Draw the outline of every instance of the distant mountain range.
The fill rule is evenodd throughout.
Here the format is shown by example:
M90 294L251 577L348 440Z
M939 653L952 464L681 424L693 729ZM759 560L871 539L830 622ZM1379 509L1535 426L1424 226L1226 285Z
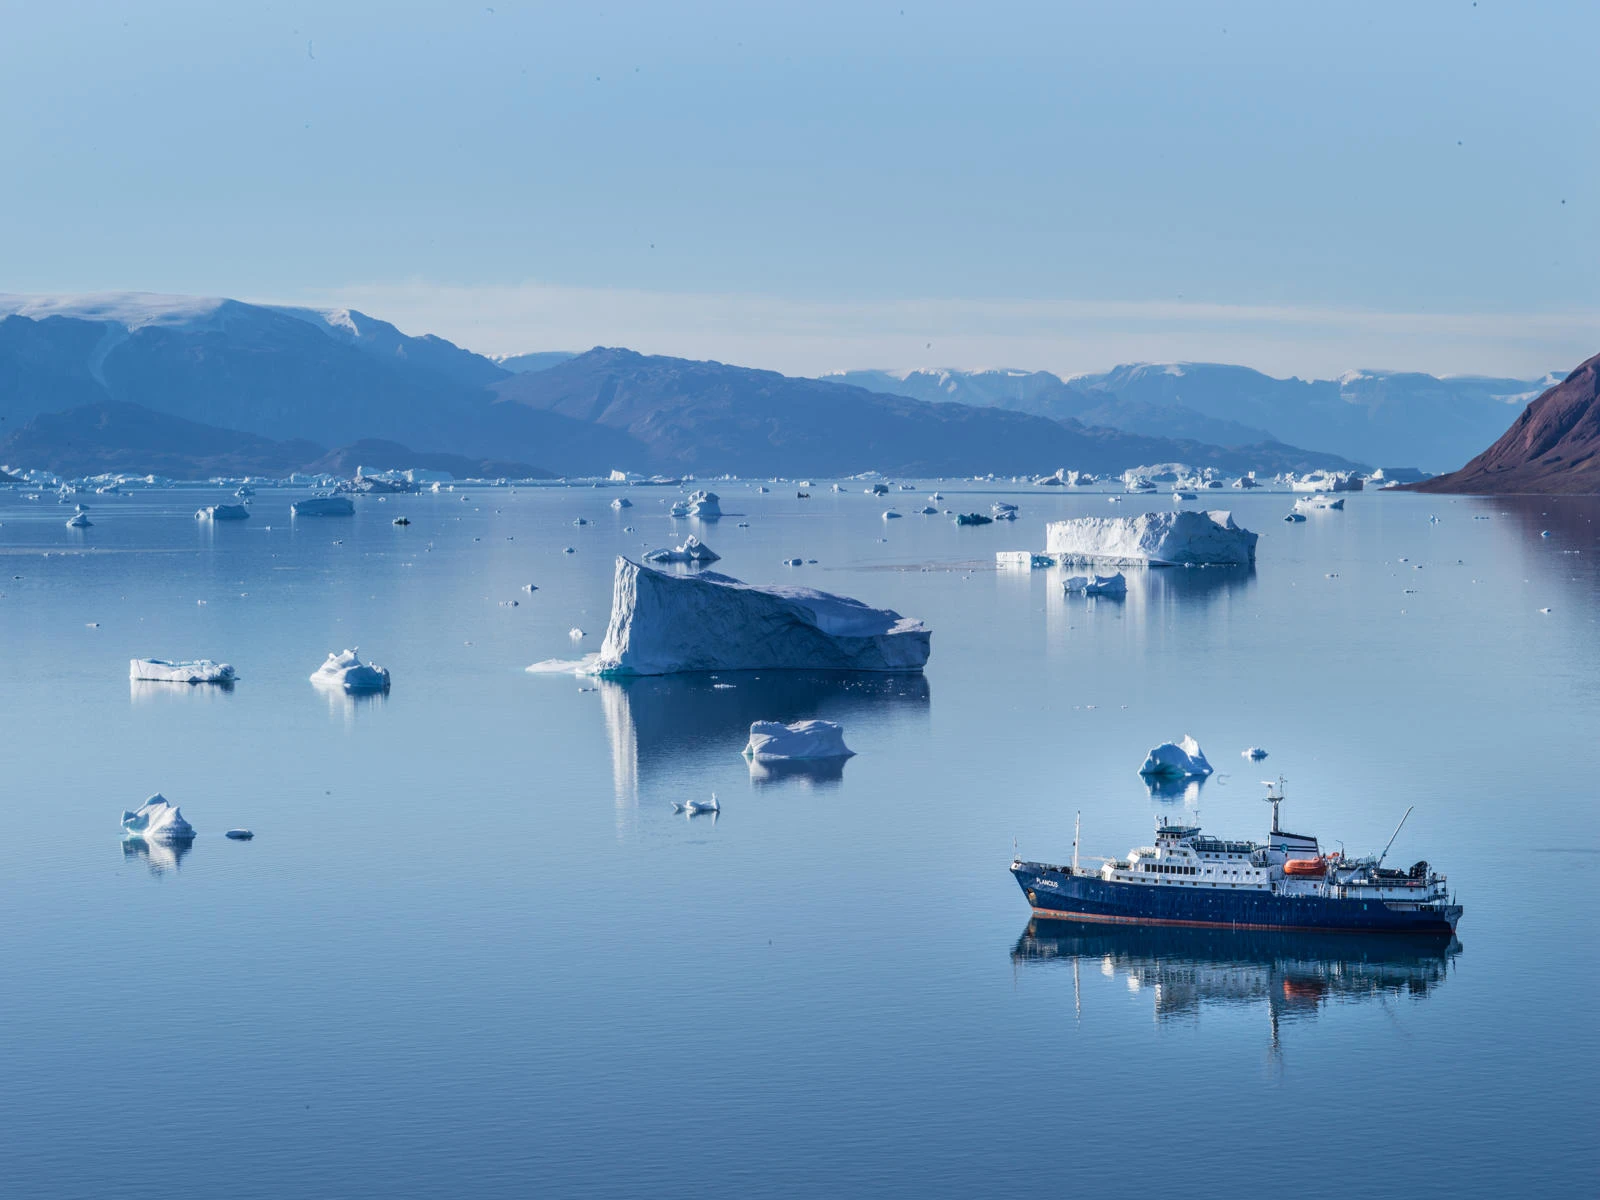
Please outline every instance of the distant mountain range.
M597 348L543 370L520 374L494 385L499 399L622 433L645 449L650 468L675 472L731 470L756 476L804 473L840 475L875 469L894 474L951 475L981 470L1015 475L1063 466L1096 472L1118 471L1146 463L1177 461L1237 472L1351 467L1345 460L1276 443L1227 448L1184 439L1138 435L992 407L929 403L841 384L707 362L643 355L624 349Z
M1497 430L1516 404L1515 381L1436 381L1424 376L1351 376L1338 385L1280 381L1238 367L1136 367L1065 381L1046 373L864 373L820 380L596 347L587 353L545 352L491 360L433 336L411 336L362 312L248 304L234 300L117 294L52 298L0 296L0 461L75 471L85 466L196 475L303 468L317 461L348 463L379 444L422 465L448 455L463 469L520 467L530 474L590 475L620 469L651 473L837 475L874 469L899 474L1031 473L1066 468L1107 473L1162 460L1264 472L1442 461L1446 452L1410 453L1384 441L1382 454L1331 453L1339 430L1437 424L1446 442L1474 404L1498 412Z
M1464 376L1440 378L1424 374L1375 371L1350 372L1334 380L1277 379L1245 367L1200 363L1122 365L1107 373L1062 378L1048 372L927 370L903 372L847 370L823 378L922 399L1003 408L1150 435L1177 436L1230 446L1276 440L1315 448L1367 463L1446 470L1464 461L1500 432L1519 409L1560 377L1524 380Z
M1498 440L1458 471L1414 486L1413 490L1437 493L1502 494L1600 494L1600 354L1580 365L1566 379L1531 402Z

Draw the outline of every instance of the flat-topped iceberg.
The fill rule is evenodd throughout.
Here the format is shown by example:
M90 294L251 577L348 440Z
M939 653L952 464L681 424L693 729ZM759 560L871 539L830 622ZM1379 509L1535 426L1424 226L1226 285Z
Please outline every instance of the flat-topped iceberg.
M756 762L776 762L850 757L855 753L844 744L842 727L834 722L812 719L789 724L767 721L756 721L750 726L749 740L743 752L746 758Z
M1148 778L1175 779L1202 778L1210 776L1213 770L1195 739L1187 734L1177 743L1168 742L1157 746L1150 751L1139 773Z
M216 504L202 507L196 511L195 516L198 520L209 521L247 520L250 516L249 510L244 504Z
M1229 511L1153 512L1131 517L1113 518L1088 517L1048 523L1046 551L1063 561L1110 562L1156 566L1183 565L1253 565L1258 535L1235 524Z
M365 664L360 661L356 649L347 649L340 653L331 653L319 669L310 676L310 681L319 686L342 690L347 693L366 692L387 692L390 688L390 672L385 668L375 664Z
M152 796L136 811L124 811L121 823L125 837L158 843L187 842L195 837L195 829L183 818L180 807L171 804L159 793Z
M354 504L347 496L317 496L300 500L291 505L291 515L296 517L323 516L343 516L354 515Z
M620 557L616 563L612 612L595 672L607 675L656 675L715 670L776 669L893 672L920 671L928 660L931 634L919 621L842 596L798 586L755 586L711 571L685 577L657 571Z
M681 546L670 549L663 548L651 551L644 555L644 561L653 563L702 564L718 561L721 556L713 551L696 537L691 534Z
M236 681L236 673L231 665L206 659L182 661L134 658L130 660L129 679L137 681L154 681L192 684L207 683L230 684Z

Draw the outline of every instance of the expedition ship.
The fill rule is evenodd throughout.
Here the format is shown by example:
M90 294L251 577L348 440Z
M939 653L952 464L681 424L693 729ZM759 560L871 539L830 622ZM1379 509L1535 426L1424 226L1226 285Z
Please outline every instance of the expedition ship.
M1273 814L1268 842L1230 841L1204 835L1199 827L1157 818L1156 845L1134 849L1124 858L1104 860L1097 870L1079 869L1076 843L1071 867L1015 860L1010 867L1037 917L1107 923L1213 927L1258 930L1309 930L1451 936L1464 910L1450 899L1446 878L1421 860L1406 871L1383 868L1388 853L1351 859L1340 852L1322 853L1315 837L1281 830L1278 810L1284 798L1281 786L1268 785Z

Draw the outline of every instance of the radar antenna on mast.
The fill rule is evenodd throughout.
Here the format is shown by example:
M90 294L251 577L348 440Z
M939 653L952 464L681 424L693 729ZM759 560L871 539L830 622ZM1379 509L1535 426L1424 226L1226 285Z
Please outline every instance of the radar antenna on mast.
M1271 833L1275 834L1280 833L1279 822L1279 807L1285 798L1285 779L1281 774L1276 781L1261 781L1263 786L1267 787L1267 794L1264 799L1273 806L1273 816Z

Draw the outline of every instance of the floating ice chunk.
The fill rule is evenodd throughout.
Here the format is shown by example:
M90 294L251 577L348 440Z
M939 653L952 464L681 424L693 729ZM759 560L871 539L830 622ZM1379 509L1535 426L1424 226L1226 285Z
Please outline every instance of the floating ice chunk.
M685 539L684 544L669 550L664 548L651 551L643 556L646 562L658 563L703 564L717 561L722 557L713 551L696 537L692 535Z
M134 658L130 660L129 676L131 680L169 682L190 684L207 683L231 684L237 679L233 666L205 659L199 660L176 661Z
M923 507L920 511L920 515L937 515L940 510L936 507L932 505L928 505Z
M610 507L615 510L619 510L632 507L632 502L623 496L615 499L611 502Z
M354 514L354 503L346 496L313 496L296 502L291 505L291 515L297 517L349 516Z
M124 837L159 843L186 842L194 838L195 830L182 816L180 808L170 803L159 792L149 798L138 810L124 811L121 822Z
M576 526L585 526L589 524L588 519L580 516L575 519L572 523Z
M569 639L577 640L587 636L585 631L579 627L572 627L569 631Z
M1102 596L1116 598L1125 597L1127 590L1125 575L1119 572L1112 575L1070 576L1063 584L1064 591L1068 594L1082 594L1086 596Z
M1001 551L996 553L997 568L1006 569L1029 570L1036 568L1049 568L1055 565L1054 559L1047 555L1038 554L1027 551Z
M710 799L705 801L691 800L686 803L673 803L674 812L681 812L691 816L706 813L716 814L720 812L720 807L716 794L712 793Z
M252 830L244 828L236 828L225 831L225 837L235 840L252 840L254 835Z
M1333 499L1323 492L1298 496L1294 502L1295 509L1302 512L1311 511L1343 511L1345 500L1343 496Z
M570 546L564 548L563 553L566 554L575 554L575 548Z
M523 586L522 590L525 592L530 594L538 590L537 585L531 583Z
M822 720L804 720L792 724L764 721L756 721L750 726L749 741L743 752L746 759L763 762L847 757L855 755L844 743L842 727L833 722Z
M886 521L896 519L902 519L902 514L893 510L885 510L882 515L882 519Z
M348 693L389 691L391 682L389 670L375 664L364 664L359 660L356 649L347 649L340 653L330 653L323 665L310 676L311 681L319 686L343 690Z
M993 523L993 518L979 513L968 513L966 514L958 514L955 519L955 524L963 526L977 526Z
M1260 761L1268 757L1268 752L1260 747L1251 747L1242 751L1242 756L1253 761Z
M1176 565L1247 565L1254 562L1258 535L1236 525L1227 511L1204 512L1185 510L1176 512L1153 512L1125 518L1083 518L1052 522L1047 527L1047 551L1065 561L1105 561L1159 566Z
M1297 511L1286 514L1283 520L1290 523L1304 522L1306 519L1305 515Z
M804 565L803 560L797 557L783 560L782 565L793 567Z
M1544 607L1537 610L1542 614L1550 614L1553 610L1549 607Z
M721 517L719 497L714 493L698 489L689 496L687 506L687 516L700 519L712 519Z
M65 524L70 528L88 528L93 524L85 514L80 512L69 518Z
M656 675L692 671L758 669L920 671L928 658L931 634L920 622L840 596L798 586L755 586L710 571L691 576L668 575L619 557L616 566L612 612L601 653L600 673L619 675Z
M203 507L196 511L195 516L199 520L216 522L217 521L242 520L250 518L249 509L244 505L217 504Z
M1164 743L1152 749L1140 770L1140 774L1147 777L1180 778L1203 778L1212 774L1213 769L1206 759L1197 742L1190 736L1186 736L1176 743Z

